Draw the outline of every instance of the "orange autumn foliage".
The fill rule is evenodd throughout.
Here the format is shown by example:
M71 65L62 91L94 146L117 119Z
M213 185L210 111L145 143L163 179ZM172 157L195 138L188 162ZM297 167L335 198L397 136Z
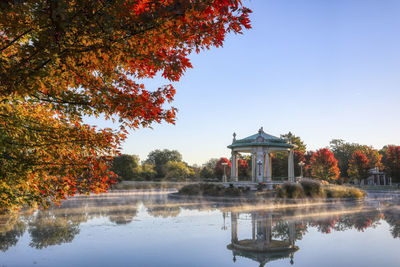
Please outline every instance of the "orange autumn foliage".
M124 136L109 129L96 130L95 127L84 124L79 121L69 120L53 111L49 105L12 102L7 104L0 104L0 140L2 152L0 156L0 205L1 209L17 208L25 204L32 205L36 202L42 206L48 206L51 201L58 203L62 199L77 193L96 192L105 192L113 182L114 174L108 170L111 158L108 156L116 153L119 145Z
M152 123L175 123L176 109L169 104L174 100L175 90L171 84L148 89L139 80L152 78L159 74L169 81L178 81L187 69L192 67L188 57L190 53L222 46L227 33L241 33L244 28L250 28L249 19L250 10L243 6L240 0L86 0L52 1L27 0L23 1L0 1L0 124L0 173L1 177L0 194L0 208L7 209L37 202L45 206L51 201L56 202L75 193L100 192L106 190L111 182L112 173L108 171L108 157L118 154L118 149L129 128L150 127ZM118 122L120 127L119 132L103 129L98 130L82 122L83 116L100 116Z
M331 181L337 180L339 177L339 169L337 164L338 162L331 151L327 148L323 148L312 154L310 161L311 176L322 180Z

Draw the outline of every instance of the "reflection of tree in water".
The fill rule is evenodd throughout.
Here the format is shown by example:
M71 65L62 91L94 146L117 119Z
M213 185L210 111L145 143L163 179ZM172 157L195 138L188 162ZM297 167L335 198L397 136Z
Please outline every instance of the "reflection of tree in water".
M121 225L130 223L137 214L138 212L136 204L135 206L122 207L115 209L109 210L107 213L108 216L110 221L116 224Z
M284 240L289 240L289 222L287 221L282 220L278 220L276 221L275 221L273 226L272 229L272 237L277 238ZM306 232L307 232L307 224L305 224L301 222L296 222L295 225L295 240L301 240Z
M163 217L161 218L175 217L179 215L180 213L180 204L176 202L170 201L167 199L158 199L156 200L151 202L143 203L146 208L148 214L154 217Z
M329 234L327 233L331 233L332 229L336 228L335 227L336 222L340 221L339 220L339 216L335 215L334 216L326 217L319 219L313 220L310 224L311 226L316 227L319 232Z
M11 247L16 245L20 237L24 234L26 227L25 223L22 221L18 214L13 214L9 215L6 215L0 216L0 250L4 252L8 250Z
M368 228L373 227L374 229L382 217L380 211L376 210L372 210L372 211L365 212L358 214L352 216L354 228L358 230L359 231L363 231Z
M400 210L398 209L389 209L384 211L384 216L385 220L390 226L390 231L394 239L395 238L400 238Z
M68 243L72 242L75 237L80 231L79 226L82 221L86 221L86 215L76 216L70 216L66 214L56 212L48 211L40 211L33 219L29 224L29 232L31 236L31 241L30 246L39 249L45 248L49 246L55 245L59 245L63 243Z
M363 231L368 228L372 227L376 227L382 217L381 218L381 213L377 210L372 210L349 215L340 215L342 216L335 215L314 220L310 221L309 224L310 226L317 227L318 231L325 233L331 233L332 230L339 231L345 231L353 228L359 231Z
M175 217L179 215L180 213L180 207L178 206L172 206L156 205L158 206L154 206L147 208L147 210L148 214L154 217L163 217L161 218Z

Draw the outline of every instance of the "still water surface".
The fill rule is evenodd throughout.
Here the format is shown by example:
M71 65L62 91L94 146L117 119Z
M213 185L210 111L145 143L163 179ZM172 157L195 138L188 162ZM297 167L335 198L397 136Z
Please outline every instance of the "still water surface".
M0 267L27 266L218 266L400 266L400 206L397 201L387 200L369 200L358 204L328 203L280 206L274 205L236 205L202 201L186 201L170 199L166 192L150 193L131 192L127 194L113 193L101 196L79 197L66 201L61 208L53 208L46 211L26 212L22 215L0 219Z

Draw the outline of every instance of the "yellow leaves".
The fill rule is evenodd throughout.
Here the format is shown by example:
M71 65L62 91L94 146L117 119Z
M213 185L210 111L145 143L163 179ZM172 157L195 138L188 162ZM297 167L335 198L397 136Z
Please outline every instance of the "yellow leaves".
M64 119L60 120L56 118L56 113L51 109L51 105L24 103L0 103L0 145L9 157L4 159L0 154L0 173L2 177L0 187L3 196L8 198L7 202L0 201L0 205L10 207L29 204L31 200L44 203L48 200L58 201L66 196L71 196L77 192L104 191L109 185L107 158L102 156L111 156L118 153L117 148L124 136L105 129L97 131L92 127L82 124L80 120L70 121Z

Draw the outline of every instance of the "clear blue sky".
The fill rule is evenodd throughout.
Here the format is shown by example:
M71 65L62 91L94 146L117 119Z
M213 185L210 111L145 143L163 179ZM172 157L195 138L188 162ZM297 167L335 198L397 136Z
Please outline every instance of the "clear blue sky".
M251 18L253 28L242 35L229 35L223 48L216 48L191 56L193 66L175 86L177 90L174 106L179 109L176 125L154 125L153 129L140 129L131 133L123 146L123 153L137 154L143 161L149 152L155 149L178 149L186 162L201 164L214 157L229 156L230 151L225 147L231 143L233 131L241 138L254 134L262 125L266 132L277 136L290 131L302 138L310 150L328 146L331 139L338 138L351 142L371 145L378 149L387 144L400 144L399 104L400 93L400 0L243 0L244 4L253 10ZM161 79L155 79L145 83L153 88L168 82Z

